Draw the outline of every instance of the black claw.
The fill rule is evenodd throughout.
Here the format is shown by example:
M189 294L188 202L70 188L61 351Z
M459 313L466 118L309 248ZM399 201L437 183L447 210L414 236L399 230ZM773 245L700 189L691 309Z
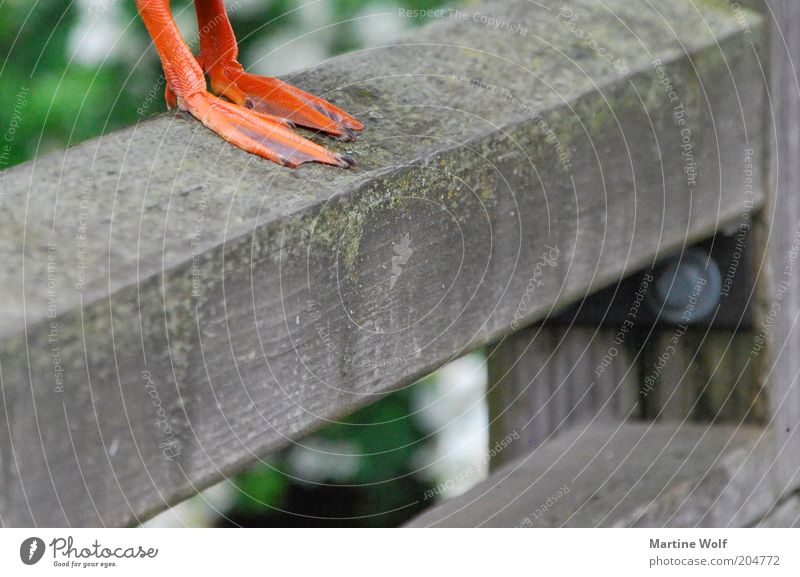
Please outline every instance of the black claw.
M356 166L356 162L355 159L348 155L339 155L339 159L347 165L342 167L345 168L352 168Z
M354 141L356 138L356 132L352 130L342 126L342 135L336 137L338 140L346 142Z

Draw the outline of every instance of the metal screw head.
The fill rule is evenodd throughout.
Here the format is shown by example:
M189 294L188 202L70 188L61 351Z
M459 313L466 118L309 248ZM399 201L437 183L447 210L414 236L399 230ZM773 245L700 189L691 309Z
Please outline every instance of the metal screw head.
M682 253L665 259L657 269L653 289L648 295L647 301L650 308L661 320L675 324L692 324L703 320L713 313L720 301L721 295L721 275L717 262L705 251L698 248L689 248Z

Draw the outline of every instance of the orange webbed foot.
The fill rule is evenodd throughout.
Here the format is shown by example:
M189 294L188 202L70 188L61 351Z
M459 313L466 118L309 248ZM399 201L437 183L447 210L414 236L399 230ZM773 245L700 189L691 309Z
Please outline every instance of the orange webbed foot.
M290 128L295 124L325 132L343 139L352 139L354 131L364 128L359 121L327 102L273 78L263 78L245 73L237 59L238 47L222 0L195 0L200 36L201 54L196 60L171 16L169 0L136 0L137 7L159 53L167 79L166 99L170 108L176 106L188 111L206 126L235 146L286 166L295 167L306 162L317 162L345 168L354 166L352 158L337 154L293 132ZM211 91L207 90L204 74L211 80Z
M326 133L342 140L353 140L356 132L363 129L364 125L351 115L323 99L308 93L276 78L258 76L247 73L238 61L238 46L222 0L195 0L200 36L200 54L196 60L210 81L210 92L242 107L237 114L242 115L242 110L251 109L256 118L267 117L273 120L281 118L291 124ZM321 157L319 151L324 149L296 135L292 145L300 141L306 143L289 158L301 160L310 159L340 166L353 166L349 158L329 153L327 157ZM278 144L280 156L285 157L288 139L282 132ZM235 134L229 139L235 143L232 137L240 138L240 134Z
M337 154L293 132L290 127L290 123L281 118L242 107L222 99L208 92L197 92L183 99L180 106L187 110L207 127L235 146L283 165L294 168L306 162L317 162L345 168L353 167L354 162L351 158Z
M284 118L299 126L324 132L343 140L353 140L357 131L363 130L364 125L351 115L327 101L304 91L276 78L259 76L243 72L234 77L233 81L240 90L247 95L255 110Z
M197 60L210 78L210 91L231 101L266 114L287 119L295 125L323 132L345 141L354 140L356 132L363 129L364 125L351 115L327 101L304 91L274 77L267 77L246 73L238 62L225 56L226 60L216 61L201 54Z

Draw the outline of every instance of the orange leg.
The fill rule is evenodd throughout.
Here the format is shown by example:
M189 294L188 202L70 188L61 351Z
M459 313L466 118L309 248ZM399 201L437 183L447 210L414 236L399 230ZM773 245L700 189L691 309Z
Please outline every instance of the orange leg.
M322 131L345 140L353 139L355 132L363 129L363 124L344 111L324 100L301 90L276 78L257 76L245 72L238 60L238 46L224 7L224 0L195 0L200 36L200 56L198 60L209 77L212 92L240 105L251 107L256 111L285 118L297 125Z
M298 135L291 130L289 122L277 116L249 109L217 97L207 90L203 70L182 38L170 12L169 0L136 0L138 9L159 53L167 82L167 101L188 111L206 126L234 145L245 150L286 166L295 167L305 162L315 161L342 167L353 166L353 161L347 157L336 154ZM199 1L197 5L207 7L208 2Z

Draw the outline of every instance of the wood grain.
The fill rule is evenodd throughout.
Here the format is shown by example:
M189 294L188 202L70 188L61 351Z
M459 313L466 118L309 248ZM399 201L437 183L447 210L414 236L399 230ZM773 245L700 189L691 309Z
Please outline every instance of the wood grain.
M634 351L621 347L606 367L603 363L610 347L614 347L615 331L607 328L594 329L583 327L545 326L536 324L507 337L489 354L489 382L490 446L514 431L522 438L499 453L489 462L493 470L521 457L534 448L581 423L619 421L638 418L639 369L634 361ZM604 369L601 374L595 373L602 364Z
M716 527L749 525L762 518L778 498L776 487L761 474L775 454L774 438L759 428L646 423L616 425L600 424L576 427L503 467L466 493L445 502L414 519L408 526L428 527Z
M800 166L797 161L800 150L800 90L798 63L800 59L800 6L796 1L770 0L765 3L764 15L770 24L770 47L769 58L770 98L767 113L773 136L770 140L769 168L765 173L768 178L769 202L760 221L760 235L764 258L758 271L760 286L760 306L756 319L756 333L752 347L761 351L758 364L760 381L765 387L770 403L770 424L774 429L780 452L771 469L777 472L780 486L787 494L800 484L800 354L800 279L796 253L800 237Z

